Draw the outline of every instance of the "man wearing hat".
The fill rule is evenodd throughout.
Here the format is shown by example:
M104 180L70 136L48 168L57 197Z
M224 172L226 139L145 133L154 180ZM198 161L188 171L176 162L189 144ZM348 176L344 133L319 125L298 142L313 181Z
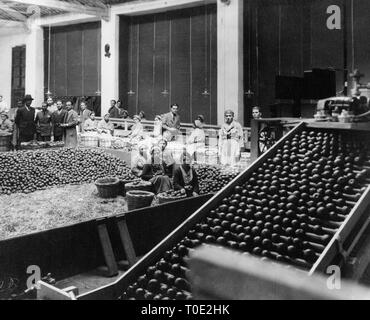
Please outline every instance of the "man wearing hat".
M23 104L24 106L19 109L16 114L15 122L19 130L19 143L24 142L29 142L34 140L36 132L35 115L35 109L31 106L33 99L31 95L26 95L23 100Z
M52 115L50 111L48 109L48 105L45 101L42 105L42 111L38 112L36 116L35 122L36 122L38 137L38 141L51 141L52 131Z

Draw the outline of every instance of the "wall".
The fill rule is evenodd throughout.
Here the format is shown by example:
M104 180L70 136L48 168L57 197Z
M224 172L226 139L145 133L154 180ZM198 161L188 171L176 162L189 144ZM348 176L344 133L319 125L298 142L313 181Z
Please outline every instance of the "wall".
M166 113L172 103L180 104L182 121L190 124L198 114L204 114L207 123L217 124L217 26L216 5L189 9L136 17L122 17L120 24L120 97L128 108L131 115L144 110L148 119L153 119L156 114ZM207 96L202 94L206 88L211 93ZM130 90L136 93L131 95L127 94ZM168 90L168 95L163 94L164 90Z
M0 92L4 97L5 101L10 105L11 101L11 92L12 70L12 48L16 46L25 45L26 41L27 35L23 33L11 33L7 35L1 34L0 37L0 62L1 60L0 67Z

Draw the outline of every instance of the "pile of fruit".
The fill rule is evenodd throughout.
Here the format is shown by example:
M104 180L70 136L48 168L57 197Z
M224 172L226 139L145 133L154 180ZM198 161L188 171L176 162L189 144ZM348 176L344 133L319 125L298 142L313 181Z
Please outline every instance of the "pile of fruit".
M369 182L370 135L361 139L352 133L312 130L297 134L252 174L246 182L230 190L230 195L219 203L201 222L194 226L180 242L164 255L132 284L128 286L121 299L157 300L180 299L192 299L190 286L186 276L188 270L187 259L189 252L202 244L218 245L239 251L247 255L252 254L263 259L270 259L305 270L310 270L363 193Z
M186 192L184 192L180 190L174 191L176 190L171 190L158 194L159 197L170 200L176 200L180 199L185 198L187 197Z
M228 168L220 166L200 165L195 167L198 177L200 190L200 194L216 193L226 186L229 183L240 173L240 169L236 168Z
M23 151L10 153L0 153L0 161L1 165L0 176L0 194L25 193L30 193L39 190L43 190L50 187L71 184L93 183L96 179L111 176L116 176L124 180L134 179L135 178L124 162L113 156L98 150L82 149L62 149L58 150Z

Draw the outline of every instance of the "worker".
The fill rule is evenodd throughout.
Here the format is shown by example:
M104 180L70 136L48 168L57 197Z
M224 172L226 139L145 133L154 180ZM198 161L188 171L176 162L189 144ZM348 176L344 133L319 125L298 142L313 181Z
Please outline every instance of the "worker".
M257 120L262 118L262 114L259 107L257 106L256 106L252 108L252 115L253 119Z
M9 117L7 112L4 111L0 113L0 134L2 134L9 135L13 133L13 124L11 120L9 120Z
M146 116L144 111L140 111L139 114L138 114L141 119L142 120L146 121Z
M196 160L197 160L197 150L202 149L200 148L205 148L205 140L206 138L205 133L203 128L204 124L204 117L201 115L199 115L194 122L194 129L193 131L187 140L187 150L192 157Z
M108 134L113 135L114 133L114 125L110 120L110 114L106 114L103 119L99 122L97 129L99 134Z
M56 111L52 113L52 130L54 138L54 142L59 142L63 141L64 130L60 125L65 122L64 121L65 118L67 114L67 111L63 108L63 104L61 100L58 100L56 103L57 110Z
M79 118L77 112L73 110L73 106L71 101L67 101L66 104L67 113L65 117L64 121L60 126L60 127L65 129L64 134L64 139L65 147L68 148L76 148L78 144L77 133L77 127L79 124Z
M162 128L163 138L167 140L167 141L171 141L175 139L178 134L180 130L181 124L180 125L181 122L179 114L179 107L176 103L171 106L170 112L162 116Z
M137 115L133 116L134 124L131 129L131 131L129 135L131 144L136 144L143 140L144 136L144 128L141 122L141 117Z
M173 182L175 190L180 190L188 196L198 196L200 191L199 190L199 184L197 174L192 165L192 158L190 154L185 152L181 155L180 162L180 166L175 170L174 175Z
M43 104L42 102L42 110L37 113L35 121L36 124L37 138L38 141L45 141L43 142L51 141L52 131L52 115L48 110L48 105L45 101Z
M87 120L88 120L92 111L91 111L88 109L87 108L86 102L81 102L80 105L80 123L79 128L81 133L85 132L84 131L84 125L86 121Z
M155 145L151 150L150 155L150 162L144 165L142 173L141 178L146 181L150 181L156 194L162 193L173 189L172 183L170 177L166 173L162 160L161 155L161 149Z
M36 129L35 118L35 109L31 106L34 99L33 99L31 95L26 95L23 100L23 107L19 109L16 114L15 121L19 131L19 139L18 143L27 142L31 142L29 141L35 140Z
M57 106L52 97L48 97L47 101L48 111L52 114L57 110Z
M139 148L139 154L133 159L132 164L132 172L135 176L140 177L142 176L143 170L146 163L147 165L148 161L148 157L147 152L148 148L147 148L146 144L140 144L138 150Z
M89 118L85 121L84 126L84 132L95 132L97 131L97 127L98 125L95 119L95 113L93 112L91 112Z
M116 100L111 100L111 106L108 112L110 116L110 118L115 119L116 119L120 118L120 112L121 112L119 108L118 109Z
M225 122L222 126L219 132L220 142L220 156L222 165L235 165L239 161L240 157L241 142L243 141L243 131L242 127L238 122L234 120L234 112L228 109L225 113Z
M172 151L168 149L168 144L167 140L163 139L159 141L158 145L161 151L161 163L163 163L164 168L167 175L172 178L173 176L175 165L176 164Z

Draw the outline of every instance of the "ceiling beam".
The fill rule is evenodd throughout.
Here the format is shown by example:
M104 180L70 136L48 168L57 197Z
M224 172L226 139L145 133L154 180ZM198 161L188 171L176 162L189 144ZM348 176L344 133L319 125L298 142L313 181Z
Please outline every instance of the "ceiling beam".
M0 1L0 10L4 11L10 16L17 21L25 22L27 21L27 17L26 16L22 14L18 11L12 8L8 5Z
M105 20L109 20L109 10L108 6L104 6L94 7L89 5L77 4L73 2L62 1L56 0L9 0L15 3L29 5L45 7L62 10L64 11L76 13L83 13L89 15L96 16ZM101 1L99 4L103 4Z

